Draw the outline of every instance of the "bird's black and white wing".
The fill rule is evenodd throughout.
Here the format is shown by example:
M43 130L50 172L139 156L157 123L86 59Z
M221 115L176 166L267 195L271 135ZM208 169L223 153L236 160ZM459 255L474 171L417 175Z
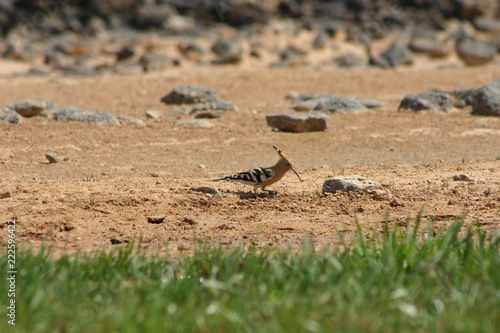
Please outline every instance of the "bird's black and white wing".
M255 185L263 183L267 181L275 175L274 171L269 168L258 167L254 169L239 173L219 179L213 181L231 181L240 183L248 185Z

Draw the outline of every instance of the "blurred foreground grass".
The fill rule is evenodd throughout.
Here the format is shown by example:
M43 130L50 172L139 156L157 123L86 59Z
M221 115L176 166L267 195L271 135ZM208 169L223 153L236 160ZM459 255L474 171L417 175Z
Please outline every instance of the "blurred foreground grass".
M424 237L418 219L413 227L389 231L366 239L360 229L355 242L317 253L306 239L300 251L245 249L200 248L192 255L173 258L147 253L136 246L104 252L66 256L55 258L45 251L37 253L22 252L17 255L16 307L16 326L9 325L6 312L8 285L4 275L0 290L0 298L3 317L0 321L0 332L341 332L493 332L500 327L500 240L477 230L462 231L462 220L457 220L451 228L440 235ZM2 271L7 267L7 258L3 255L0 259Z

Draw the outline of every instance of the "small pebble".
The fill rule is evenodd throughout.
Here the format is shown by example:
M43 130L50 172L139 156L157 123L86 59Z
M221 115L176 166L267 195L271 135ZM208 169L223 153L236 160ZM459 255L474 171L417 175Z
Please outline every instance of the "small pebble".
M57 163L59 161L59 157L56 154L52 153L46 153L45 158L46 156L46 158L49 162L50 163Z

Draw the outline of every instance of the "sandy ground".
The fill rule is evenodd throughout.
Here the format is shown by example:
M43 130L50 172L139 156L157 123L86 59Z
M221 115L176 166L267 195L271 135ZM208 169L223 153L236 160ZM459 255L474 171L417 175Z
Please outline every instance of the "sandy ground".
M382 231L386 222L392 227L414 220L420 209L435 233L445 229L455 217L466 214L466 224L497 233L500 223L500 118L471 116L470 109L456 109L447 114L397 112L398 104L405 94L423 92L430 88L447 90L476 87L500 77L500 66L444 70L406 68L391 70L316 71L308 69L270 69L262 67L201 67L170 69L162 73L135 75L108 75L97 77L0 77L0 105L31 97L51 99L62 105L71 105L145 119L147 126L108 125L56 122L38 116L18 125L0 124L0 193L7 193L0 201L1 241L6 243L8 219L16 219L18 246L36 248L44 244L67 251L109 248L114 243L138 242L155 247L165 247L174 252L192 250L196 243L274 247L297 247L306 234L319 246L329 246L339 242L339 231L352 236L358 222L366 233ZM327 93L377 99L387 104L371 113L352 115L332 114L326 131L300 134L277 132L266 125L265 114L292 113L284 97L291 89L301 93ZM159 99L174 87L193 84L217 90L220 99L235 102L241 110L226 113L209 128L192 128L177 123L192 116L173 117L168 114L179 107L161 104ZM290 156L302 178L302 183L291 172L269 189L278 190L278 195L253 199L250 187L232 183L212 183L211 179L260 166L270 166L279 159L272 145L277 146ZM382 190L352 193L322 194L322 185L328 177L360 175L382 183ZM192 186L214 186L223 192L222 198L192 191ZM147 120L142 116L146 110L159 110L164 116L159 120ZM44 157L47 152L56 153L62 160L49 165ZM453 175L465 174L470 180L454 182ZM162 224L148 223L148 217L163 217Z

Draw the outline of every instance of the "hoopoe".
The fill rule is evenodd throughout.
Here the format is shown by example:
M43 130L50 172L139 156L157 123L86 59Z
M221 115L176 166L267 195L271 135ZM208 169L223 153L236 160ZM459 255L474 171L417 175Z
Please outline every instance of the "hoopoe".
M254 188L254 196L258 198L257 189L269 192L273 192L264 188L280 180L287 171L291 170L296 174L300 181L302 181L302 179L294 168L291 161L287 155L273 145L273 147L279 155L280 159L273 167L258 167L254 169L217 179L211 181L229 181L241 183L247 185L252 185Z

